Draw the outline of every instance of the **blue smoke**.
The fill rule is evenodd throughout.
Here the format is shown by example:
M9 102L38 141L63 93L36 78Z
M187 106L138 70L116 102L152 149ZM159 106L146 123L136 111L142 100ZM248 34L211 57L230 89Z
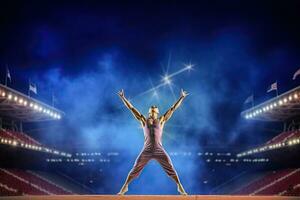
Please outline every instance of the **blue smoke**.
M44 143L78 149L83 149L106 151L119 151L122 162L116 166L112 166L111 173L115 176L107 176L103 188L99 189L99 193L116 193L123 183L137 156L143 145L143 134L139 124L125 107L117 95L118 91L123 88L126 95L145 116L149 107L154 104L158 106L161 113L165 112L176 100L179 96L180 88L186 89L190 94L165 127L163 139L164 146L168 152L183 151L195 153L203 151L203 146L221 146L234 145L243 136L254 140L254 136L246 135L242 132L245 122L241 120L239 114L243 106L243 101L251 92L251 88L257 87L257 82L263 79L259 70L265 65L252 51L251 46L252 41L243 30L231 28L221 31L208 41L206 37L196 42L185 39L178 39L165 44L161 49L173 49L169 72L173 72L183 68L183 64L192 61L195 65L194 70L175 76L172 81L173 93L167 85L158 89L158 96L149 93L140 96L136 96L151 87L150 79L155 84L160 84L163 71L159 63L155 66L144 63L137 58L129 56L120 49L101 51L96 50L81 59L82 67L75 66L76 72L68 74L71 68L64 70L64 65L57 65L51 66L41 73L31 75L38 85L42 95L46 96L51 87L58 99L57 106L67 114L57 127L48 127L40 138ZM176 186L157 163L151 161L146 167L138 179L132 182L129 194L176 194ZM177 157L171 156L174 165L184 186L188 193L200 193L204 191L198 186L200 180L193 177L202 177L203 161L195 156ZM169 57L157 58L167 64Z

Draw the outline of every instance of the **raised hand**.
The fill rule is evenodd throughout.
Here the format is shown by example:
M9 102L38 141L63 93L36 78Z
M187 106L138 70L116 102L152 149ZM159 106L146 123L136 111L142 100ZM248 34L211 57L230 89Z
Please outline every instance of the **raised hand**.
M182 89L181 90L181 97L185 97L190 94L187 93L187 92Z
M124 92L124 90L122 88L118 93L118 95L122 98L124 98L125 97Z

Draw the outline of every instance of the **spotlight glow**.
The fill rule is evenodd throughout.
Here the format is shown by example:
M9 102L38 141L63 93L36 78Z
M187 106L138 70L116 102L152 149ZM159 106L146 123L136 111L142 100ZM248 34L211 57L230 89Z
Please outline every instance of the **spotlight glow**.
M172 84L171 83L171 81L170 76L166 75L163 77L163 79L164 83L168 85Z
M297 93L295 93L294 96L295 99L299 98L298 97Z

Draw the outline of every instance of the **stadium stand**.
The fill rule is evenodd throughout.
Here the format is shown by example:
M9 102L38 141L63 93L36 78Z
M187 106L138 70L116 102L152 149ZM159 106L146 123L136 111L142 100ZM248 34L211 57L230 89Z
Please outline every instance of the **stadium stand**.
M63 173L59 172L55 172L50 173L45 171L29 171L48 180L53 182L66 189L70 191L75 191L72 193L83 194L93 194L94 192L89 188Z
M0 196L11 195L21 195L19 194L26 195L50 195L56 194L54 195L63 194L74 194L74 193L55 183L31 171L27 171L18 169L6 169L0 168L0 175L1 179L0 181L1 191Z
M289 188L281 193L280 195L289 196L300 196L300 184L296 184L298 185L293 186L295 187Z
M0 183L0 195L3 196L13 196L18 194L16 189L11 188L4 184Z
M38 146L42 146L43 145L28 135L22 132L13 131L4 129L1 129L0 132L0 137L6 139L10 139L15 140L21 143L34 145Z
M266 143L266 144L270 145L268 144L273 144L285 142L290 139L293 139L295 137L299 137L300 135L300 131L298 130L294 131L289 131L283 132L273 138Z
M64 114L63 112L55 108L4 85L0 84L0 138L1 153L0 156L0 196L42 195L62 195L78 193L76 189L81 187L78 186L75 190L66 187L59 183L64 183L68 186L70 181L66 179L55 176L61 182L55 181L55 178L51 180L46 178L48 173L50 178L53 172L44 164L46 157L46 155L52 158L71 157L71 154L57 150L53 148L49 148L46 144L42 144L27 134L23 132L23 123L28 122L34 123L43 122L47 122L60 119ZM40 170L45 170L44 176L32 170L37 168ZM87 190L82 189L80 192L84 193L88 193ZM33 123L30 127L34 126Z
M295 168L297 169L286 169L269 172L267 172L264 176L253 181L249 183L248 184L237 191L233 192L233 194L246 195L292 195L297 194L298 191L299 193L300 175L300 168Z

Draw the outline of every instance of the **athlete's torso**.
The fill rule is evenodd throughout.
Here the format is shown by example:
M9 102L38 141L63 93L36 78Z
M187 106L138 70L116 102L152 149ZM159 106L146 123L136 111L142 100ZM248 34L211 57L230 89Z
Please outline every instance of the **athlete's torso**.
M151 150L153 150L157 148L162 148L162 140L163 126L158 119L147 118L145 126L143 128L145 140L144 141L144 148Z

